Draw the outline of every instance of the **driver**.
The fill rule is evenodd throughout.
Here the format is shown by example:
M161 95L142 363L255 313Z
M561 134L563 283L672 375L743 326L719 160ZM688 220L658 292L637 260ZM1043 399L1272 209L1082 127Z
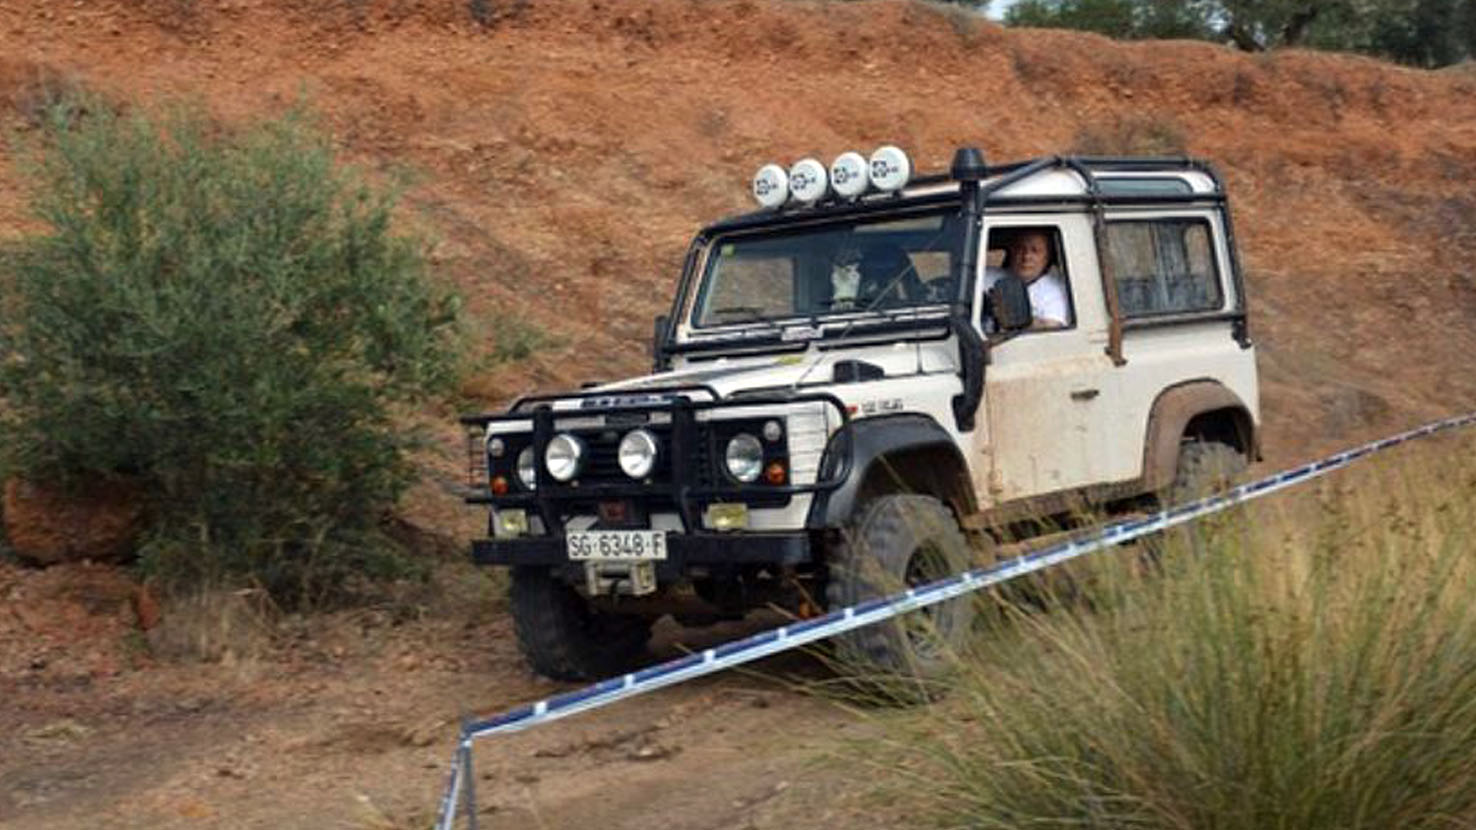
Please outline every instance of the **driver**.
M1016 235L1008 245L1001 268L987 268L985 276L985 291L1007 273L1016 276L1026 285L1033 317L1030 330L1045 330L1065 328L1070 325L1070 304L1065 281L1055 266L1050 239L1045 231L1031 228Z

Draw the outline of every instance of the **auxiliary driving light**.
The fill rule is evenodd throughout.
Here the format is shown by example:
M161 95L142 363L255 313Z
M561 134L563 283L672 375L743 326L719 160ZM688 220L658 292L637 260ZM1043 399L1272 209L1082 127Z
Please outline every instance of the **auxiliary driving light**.
M529 525L526 511L519 509L504 509L495 511L494 522L494 538L515 538L529 534Z
M849 199L855 198L863 194L870 185L867 159L857 152L844 152L832 162L829 173L831 186L838 196Z
M910 178L912 167L910 160L905 152L899 148L891 145L886 145L876 150L871 156L869 162L869 175L872 185L880 190L890 192L899 190L905 186Z
M822 163L812 158L805 158L792 165L788 173L790 195L796 201L807 205L816 203L825 197L829 187L827 171Z
M579 473L585 446L580 439L567 433L560 433L550 440L546 448L544 462L551 477L562 483L572 481Z
M642 479L649 475L654 468L658 454L658 446L655 436L645 429L637 429L625 434L618 447L618 462L624 474L634 479Z
M708 506L704 512L704 523L709 529L719 531L739 530L744 529L748 526L749 521L748 506L743 503L713 503Z
M537 481L534 453L534 449L530 446L525 448L519 453L516 464L517 477L524 488L531 491L536 489Z
M755 175L752 184L753 195L762 207L772 209L781 207L789 198L789 184L788 175L782 166L770 163L760 168Z
M763 452L759 439L748 433L740 433L728 441L725 454L726 467L731 476L742 483L751 483L757 480L763 468Z

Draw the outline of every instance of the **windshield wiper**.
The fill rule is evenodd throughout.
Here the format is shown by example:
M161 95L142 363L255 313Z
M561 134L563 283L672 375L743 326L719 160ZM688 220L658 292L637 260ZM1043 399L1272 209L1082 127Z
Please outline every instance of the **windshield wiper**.
M775 332L782 333L783 329L776 321L762 314L763 309L756 306L731 306L713 310L709 313L715 317L720 316L737 315L741 319L733 320L724 320L722 324L733 323L754 323L764 325Z

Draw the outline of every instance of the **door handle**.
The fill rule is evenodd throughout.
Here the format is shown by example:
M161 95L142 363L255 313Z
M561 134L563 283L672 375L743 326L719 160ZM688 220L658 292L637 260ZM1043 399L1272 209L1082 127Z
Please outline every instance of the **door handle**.
M1070 393L1070 397L1074 400L1081 401L1088 401L1096 398L1099 394L1099 390L1095 388L1074 390Z

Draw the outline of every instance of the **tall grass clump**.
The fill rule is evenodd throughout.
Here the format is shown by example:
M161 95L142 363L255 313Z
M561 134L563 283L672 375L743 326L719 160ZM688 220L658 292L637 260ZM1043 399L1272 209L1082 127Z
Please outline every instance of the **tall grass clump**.
M1201 528L1192 551L1169 549L1160 567L1146 570L1131 556L1103 559L1076 608L1015 611L961 660L962 674L943 703L886 719L891 752L865 754L904 785L907 804L937 826L981 828L1447 828L1476 826L1476 552L1476 474L1458 463L1472 454L1470 442L1442 457L1436 447L1411 448L1410 462L1351 471L1316 492L1289 495Z
M142 495L150 522L141 544L142 564L163 582L184 585L237 580L264 585L280 601L297 604L329 600L369 578L399 574L407 562L380 531L381 519L412 477L405 455L412 439L396 428L396 412L445 388L451 379L455 298L429 280L419 240L395 229L393 197L336 160L331 144L302 110L237 128L215 123L198 105L179 105L162 114L122 114L98 102L72 100L50 109L42 130L23 149L37 231L6 243L0 265L0 387L7 472L46 483L114 482Z

